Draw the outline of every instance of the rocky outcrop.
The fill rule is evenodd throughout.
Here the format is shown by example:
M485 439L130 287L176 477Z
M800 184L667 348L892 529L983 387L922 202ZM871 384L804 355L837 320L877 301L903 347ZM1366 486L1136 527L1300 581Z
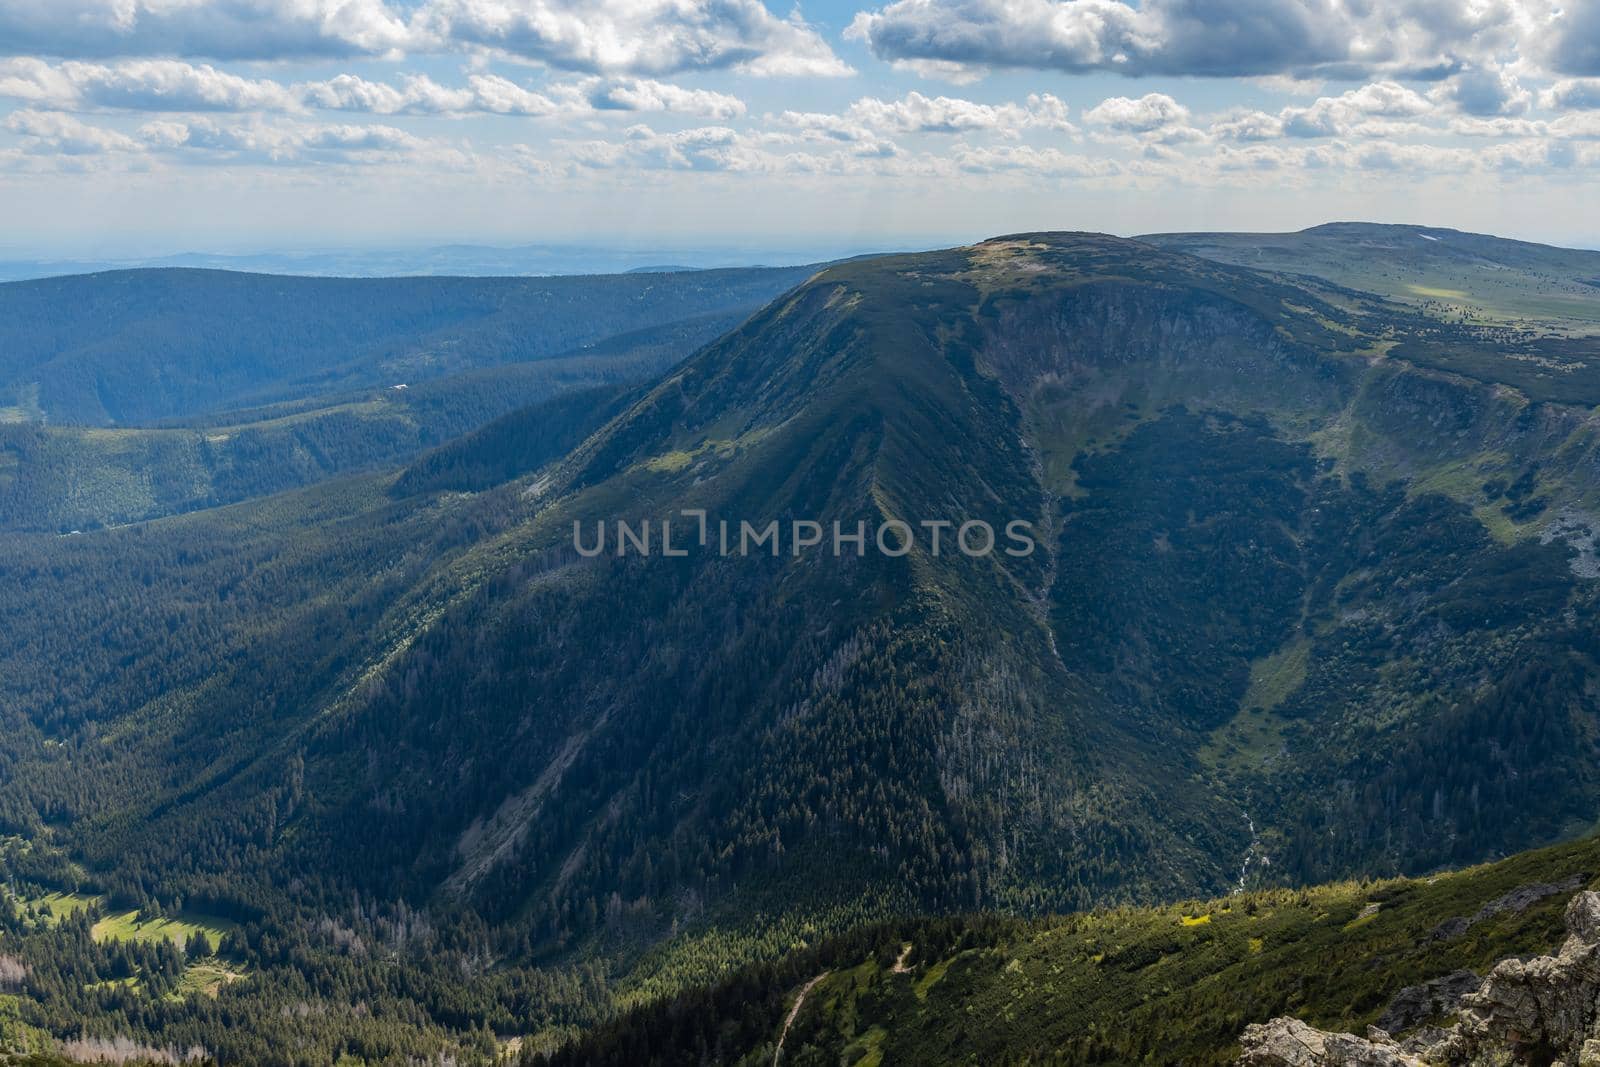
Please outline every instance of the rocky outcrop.
M1501 961L1491 971L1480 990L1465 999L1457 1032L1442 1051L1451 1056L1450 1062L1470 1063L1496 1053L1510 1055L1514 1062L1579 1064L1588 1056L1600 1065L1600 1041L1596 1041L1600 1011L1600 893L1584 892L1570 902L1565 918L1568 935L1558 954L1525 961L1510 959Z
M1532 883L1521 886L1485 904L1472 917L1458 916L1439 924L1429 935L1430 940L1452 940L1463 935L1475 925L1504 913L1520 913L1530 906L1550 896L1574 890L1590 880L1589 873L1578 873L1558 883Z
M1238 1062L1243 1067L1425 1067L1425 1061L1405 1052L1395 1045L1384 1032L1374 1029L1367 1040L1350 1034L1322 1032L1297 1019L1277 1018L1266 1024L1255 1024L1247 1028L1242 1039L1243 1053Z
M1378 1021L1377 1026L1384 1031L1396 1033L1410 1030L1431 1019L1456 1012L1465 997L1481 988L1483 979L1472 971L1462 969L1417 985L1405 987L1395 997Z
M1506 959L1497 964L1474 991L1468 990L1477 977L1464 970L1401 992L1384 1019L1411 1026L1437 1013L1431 1009L1458 997L1459 1015L1450 1029L1429 1031L1401 1044L1383 1030L1373 1027L1366 1037L1324 1033L1296 1019L1282 1018L1249 1027L1241 1038L1243 1067L1476 1067L1489 1064L1544 1065L1551 1067L1600 1067L1600 892L1580 892L1568 905L1565 920L1568 935L1557 954L1528 960Z

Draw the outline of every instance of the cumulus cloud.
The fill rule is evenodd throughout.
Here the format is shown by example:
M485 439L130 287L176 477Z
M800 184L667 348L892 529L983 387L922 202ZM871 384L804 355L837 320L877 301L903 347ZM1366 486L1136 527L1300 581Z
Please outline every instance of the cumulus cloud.
M799 14L778 18L759 0L3 0L0 4L0 54L85 59L144 57L274 60L487 51L571 71L611 75L658 75L692 70L731 69L752 74L834 76L852 73Z
M383 125L245 121L221 121L208 117L191 117L183 120L161 119L145 123L131 133L91 124L66 113L23 109L6 117L3 128L20 139L22 153L67 160L94 157L148 160L161 156L197 163L237 163L283 165L368 165L394 163L464 166L470 161L468 154L454 146Z
M591 115L600 111L674 112L724 120L742 116L747 108L733 95L638 78L606 79L596 77L552 85L547 92L535 91L497 74L470 74L462 86L444 86L423 75L404 76L396 83L373 81L348 73L322 81L286 84L271 80L246 78L211 67L173 60L127 60L109 64L69 61L55 65L32 57L0 60L0 97L10 97L38 109L81 111L122 110L166 112L337 111L387 115L451 115L484 114L530 117Z
M897 101L869 97L858 100L849 108L849 119L862 126L903 133L956 133L986 131L1014 137L1031 128L1071 132L1075 129L1068 120L1069 107L1052 94L1032 94L1023 105L1010 102L992 105L943 96L929 97L914 91Z
M71 61L55 66L33 57L0 61L0 95L15 98L37 106L73 110L104 108L163 111L209 111L280 110L296 106L294 92L276 82L242 77L213 67L172 60L134 60L112 65Z
M1187 125L1190 115L1188 109L1166 94L1150 93L1140 98L1116 97L1107 99L1084 114L1084 121L1122 132L1145 133L1173 126Z
M1409 118L1426 114L1435 106L1419 93L1392 82L1378 82L1332 97L1322 97L1305 107L1287 107L1279 114L1285 135L1295 137L1327 137L1363 133L1382 132L1390 127L1370 120Z
M851 127L843 116L816 113L790 113L783 117L794 133L743 133L727 127L709 127L673 132L659 132L642 125L631 128L621 140L566 141L560 145L573 165L582 170L656 170L703 171L754 174L888 176L951 180L964 175L1008 175L1032 179L1109 178L1125 173L1126 167L1113 160L1046 147L1012 144L989 146L957 142L945 153L908 153L861 127ZM794 147L796 139L803 144L839 142L833 150L821 151Z
M843 113L787 111L767 118L769 125L781 131L767 134L770 139L821 142L833 141L851 145L853 154L891 158L901 155L891 137L902 134L991 134L1013 140L1031 129L1076 135L1066 104L1051 94L1031 94L1024 103L985 104L951 97L928 97L913 91L900 99L860 98Z
M0 4L0 51L12 55L41 55L80 58L187 55L224 59L271 59L378 55L404 47L414 39L410 27L382 0L7 0Z
M980 72L989 68L1029 68L1071 72L1108 71L1132 75L1256 76L1282 74L1352 78L1376 75L1439 77L1459 70L1462 57L1514 46L1531 16L1522 0L1489 0L1471 5L1425 0L1145 0L1137 4L1115 0L894 0L878 10L859 13L847 32L882 59Z
M584 83L577 89L590 106L598 110L683 113L725 121L743 116L747 110L743 101L729 94L701 89L691 89L655 80L638 78L610 80L596 78Z
M1426 127L1405 121L1426 115L1435 110L1436 104L1415 91L1393 82L1375 82L1333 97L1320 97L1309 105L1284 107L1275 115L1257 110L1228 113L1210 126L1212 136L1234 141L1265 141L1281 137L1316 138L1351 136L1388 136L1408 132L1426 132Z
M648 169L715 170L729 169L742 140L739 132L724 126L704 127L660 134L648 126L638 125L627 130L622 141L595 140L565 143L573 160L583 167L598 169L611 169L626 166Z
M1541 106L1549 109L1566 110L1600 109L1600 78L1584 78L1582 79L1562 79L1540 94L1539 102Z
M74 156L103 154L114 152L137 152L143 150L140 142L120 132L86 124L74 117L61 113L20 110L7 116L4 128L23 139L25 150L30 153Z
M1207 135L1190 124L1190 111L1166 94L1152 93L1139 98L1115 97L1107 99L1083 114L1085 122L1117 135L1112 138L1135 143L1147 158L1162 159L1169 157L1159 146L1169 146L1205 140Z
M705 69L732 69L753 74L835 76L851 73L816 31L797 16L777 18L758 0L432 0L418 17L419 31L438 39L585 73L658 75Z
M414 161L425 157L440 162L454 153L429 141L388 125L221 123L205 119L185 123L159 122L142 127L139 134L150 147L165 151L186 151L200 154L207 161L289 163L310 161L355 164Z
M1284 123L1281 117L1257 110L1233 111L1210 126L1212 136L1226 140L1248 142L1270 141L1284 136Z
M962 171L975 174L1022 173L1051 177L1099 178L1116 176L1123 170L1115 161L1078 154L1069 154L1053 148L1036 148L1024 145L1004 145L988 147L963 146L958 147L952 155L952 162Z
M1472 69L1455 76L1436 89L1436 97L1452 104L1460 111L1473 116L1495 116L1520 114L1526 111L1533 101L1533 94L1521 86L1516 76L1502 69Z

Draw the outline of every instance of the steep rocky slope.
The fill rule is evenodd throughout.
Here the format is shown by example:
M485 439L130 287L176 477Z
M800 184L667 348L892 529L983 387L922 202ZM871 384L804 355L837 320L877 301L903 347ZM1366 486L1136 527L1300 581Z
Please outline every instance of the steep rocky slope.
M1438 1006L1445 1025L1426 1025L1399 1039L1378 1025L1365 1036L1321 1032L1296 1019L1282 1018L1249 1027L1244 1034L1240 1067L1470 1067L1487 1064L1545 1064L1551 1067L1587 1067L1600 1061L1600 893L1588 891L1572 898L1565 911L1566 938L1556 954L1528 959L1506 959L1496 964L1482 980L1459 984Z

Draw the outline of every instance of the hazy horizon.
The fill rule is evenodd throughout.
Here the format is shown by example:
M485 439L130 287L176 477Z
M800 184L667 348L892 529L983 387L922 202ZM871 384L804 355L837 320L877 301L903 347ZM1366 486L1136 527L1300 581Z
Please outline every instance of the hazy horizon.
M1292 231L1332 219L1428 224L1576 246L1600 244L1600 208L1588 181L1600 159L1600 7L1511 0L1458 11L1402 0L1362 4L1223 0L818 0L799 10L753 0L664 3L554 0L0 0L0 215L9 256L162 255L276 247L354 248L625 239L661 248L681 244L908 246L1022 230L1088 230L1121 234L1191 230Z
M427 257L451 253L463 264L463 272L512 275L617 273L654 267L704 269L756 266L791 266L871 254L921 251L972 244L1008 232L1032 232L1043 227L1022 227L975 234L892 236L880 240L773 237L739 242L689 239L675 241L609 236L494 241L470 238L354 243L263 242L259 244L223 243L212 246L71 245L55 249L0 245L0 283L88 271L171 266L332 277L345 267L350 276L379 277L391 274L451 274L450 263L431 263ZM1469 225L1391 219L1383 223L1455 230L1578 249L1600 249L1600 238L1565 240L1524 233L1472 229ZM1126 239L1161 232L1294 232L1289 230L1229 230L1218 226L1112 233ZM1310 226L1341 222L1375 222L1369 219L1329 218Z

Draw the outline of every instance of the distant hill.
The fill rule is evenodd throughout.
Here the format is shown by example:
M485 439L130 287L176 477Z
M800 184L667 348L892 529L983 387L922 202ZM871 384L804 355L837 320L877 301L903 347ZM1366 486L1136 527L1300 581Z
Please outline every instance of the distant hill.
M1600 251L1574 250L1435 227L1334 222L1294 233L1183 233L1146 235L1137 239L1162 247L1254 269L1317 276L1335 283L1416 305L1441 318L1490 325L1512 324L1531 329L1600 333Z
M708 316L745 314L814 273L804 267L537 279L497 278L322 279L174 269L114 272L0 285L0 417L57 424L134 425L360 389L409 385L471 370L550 358L629 332Z
M866 245L829 243L750 246L724 245L689 247L568 244L536 244L513 246L453 245L412 248L353 248L328 250L209 253L192 252L161 256L108 258L0 259L0 282L134 269L187 268L333 278L450 277L516 277L618 274L659 263L684 264L686 269L744 267L764 264L801 264L878 251Z
M542 402L571 393L559 409L557 435L579 424L590 427L611 395L648 382L740 322L743 313L702 317L619 335L567 354L462 373L406 385L314 396L299 401L177 420L140 428L99 428L0 422L0 529L66 532L146 520L222 505L305 486L335 476L395 466L515 411L523 421L544 419ZM504 469L509 457L525 455L526 449L514 448L488 462L489 469ZM595 412L577 411L592 401ZM526 468L512 467L506 479Z

